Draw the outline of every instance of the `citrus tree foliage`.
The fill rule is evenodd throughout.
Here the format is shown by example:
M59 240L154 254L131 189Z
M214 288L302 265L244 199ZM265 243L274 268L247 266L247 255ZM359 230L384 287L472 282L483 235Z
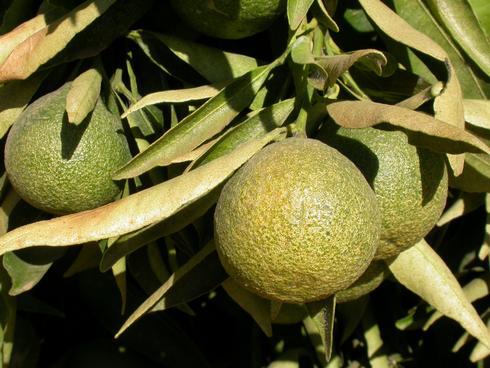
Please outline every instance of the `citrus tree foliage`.
M64 130L82 131L99 104L104 104L116 120L121 120L120 133L126 138L132 158L109 174L120 188L120 194L106 205L57 217L33 207L22 198L7 175L3 161L0 167L0 367L89 367L95 362L109 367L370 367L481 366L490 352L489 271L490 237L490 9L485 0L312 0L244 1L247 7L238 12L240 1L68 0L7 0L0 7L0 138L3 151L12 126L23 119L23 111L36 111L36 100L60 88L67 89L62 104ZM307 304L289 304L257 296L227 274L215 249L213 216L223 185L255 154L268 145L293 137L316 138L323 128L396 130L402 133L410 145L442 155L448 166L449 186L446 206L437 223L425 237L399 254L372 263L375 276L360 278L347 290ZM76 182L84 180L76 175L67 179Z

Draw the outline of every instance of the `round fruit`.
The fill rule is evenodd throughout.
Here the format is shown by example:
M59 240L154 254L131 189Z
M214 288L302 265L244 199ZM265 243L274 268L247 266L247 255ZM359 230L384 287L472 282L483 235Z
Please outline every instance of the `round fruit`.
M225 269L231 277L248 290L266 298L283 302L300 303L322 299L352 284L366 269L374 256L379 240L380 225L375 195L358 169L345 157L336 150L316 140L303 138L292 138L268 146L252 157L225 185L218 201L215 213L215 238L218 254Z
M29 106L19 117L9 132L5 148L5 166L10 181L20 197L35 207L54 214L63 214L76 212L100 206L114 199L120 192L120 187L110 178L114 171L128 161L131 157L127 143L121 132L122 128L119 119L109 112L99 100L90 116L78 126L68 123L65 112L65 102L69 87L68 83L59 89L40 98Z
M384 261L373 261L369 266L367 270L351 285L347 288L338 292L336 295L336 299L337 303L343 303L351 301L359 298L369 293L375 289L381 284L384 279L386 275L387 269L386 265Z
M238 39L250 36L264 30L269 27L274 20L285 11L286 5L286 0L215 0L211 1L207 0L172 0L172 4L174 9L187 24L201 33L214 37L228 39Z
M319 133L319 139L337 149L349 158L362 172L374 190L381 210L382 224L381 240L375 259L383 259L396 255L418 242L433 228L440 216L446 203L448 187L448 176L444 155L427 149L414 146L408 143L407 135L400 131L387 131L374 128L356 129L339 128L334 123L326 123Z

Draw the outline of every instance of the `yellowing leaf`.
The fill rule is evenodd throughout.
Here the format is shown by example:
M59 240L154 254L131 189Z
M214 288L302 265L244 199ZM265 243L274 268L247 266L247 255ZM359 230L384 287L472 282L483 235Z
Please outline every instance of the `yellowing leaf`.
M481 341L490 348L490 335L485 325L474 308L468 300L457 280L448 268L444 262L424 239L411 248L401 253L395 258L388 262L390 270L399 282L445 315L457 321L464 329Z
M34 32L17 45L3 62L0 66L0 82L3 82L12 80L25 79L35 72L39 67L47 62L62 50L76 35L87 27L110 7L117 0L94 0L85 2L58 20ZM39 27L40 23L33 28Z
M465 121L475 126L487 129L490 129L490 100L470 99L463 99L464 115Z
M28 79L23 81L15 81L5 84L0 87L0 138L2 138L27 105L35 93L46 76L46 73L43 73L35 75Z
M66 110L68 117L68 121L76 125L80 124L94 108L99 96L101 88L102 76L97 69L93 68L88 70L81 74L72 82L66 98Z
M121 117L125 118L130 114L147 106L162 103L179 103L203 100L216 96L225 84L221 84L200 86L198 87L188 88L176 90L168 90L149 94L143 97L137 102L130 106Z
M331 117L340 125L349 128L363 128L383 123L388 123L403 128L409 132L409 138L411 142L417 145L424 146L437 151L449 153L478 152L490 153L490 148L476 137L464 130L434 118L426 114L397 106L383 104L366 101L344 101L328 104L327 110Z
M277 129L264 137L245 143L229 154L213 161L194 170L170 180L95 209L34 223L20 227L0 237L0 255L10 251L36 246L68 246L113 237L131 232L156 222L161 221L207 194L226 179L255 153L268 143L285 135L284 129Z

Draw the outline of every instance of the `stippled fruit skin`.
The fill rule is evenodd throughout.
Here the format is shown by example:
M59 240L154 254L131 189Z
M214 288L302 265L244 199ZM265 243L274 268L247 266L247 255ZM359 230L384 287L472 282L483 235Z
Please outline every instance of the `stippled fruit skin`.
M373 261L365 272L351 285L347 288L338 292L336 295L336 299L337 303L345 303L359 298L373 291L382 283L388 272L386 264L384 261Z
M221 262L231 277L248 290L268 299L292 303L302 303L322 299L352 284L367 268L375 254L379 239L380 226L377 203L373 192L359 170L342 154L317 140L302 138L291 138L268 146L252 157L225 185L218 201L215 213L215 242Z
M185 22L193 28L204 34L214 37L228 39L238 39L250 36L264 30L271 25L274 20L285 11L286 5L286 0L215 0L211 1L207 0L172 0L172 5L175 10Z
M394 256L412 246L423 238L436 224L445 206L448 188L448 175L444 155L427 149L414 146L408 143L407 135L400 131L390 131L373 128L357 129L340 128L332 123L326 123L321 129L318 138L329 145L336 148L350 159L363 173L375 192L382 214L382 230L380 244L375 259L384 259Z
M5 166L10 181L20 197L35 207L54 214L65 214L93 208L113 200L120 193L121 187L110 178L114 171L128 161L131 157L127 143L123 135L119 119L109 112L99 99L90 116L77 126L68 123L65 111L66 97L70 86L66 83L63 87L40 98L30 105L19 117L9 132L5 148Z

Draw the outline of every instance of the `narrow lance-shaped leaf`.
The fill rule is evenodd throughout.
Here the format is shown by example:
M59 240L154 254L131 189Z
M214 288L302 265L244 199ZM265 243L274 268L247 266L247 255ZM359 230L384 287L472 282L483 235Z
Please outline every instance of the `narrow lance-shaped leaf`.
M364 128L383 123L388 123L404 129L408 131L411 142L417 145L424 146L437 151L449 153L478 152L490 153L490 148L476 137L468 132L464 130L436 119L426 114L401 107L365 101L343 101L330 104L327 107L327 111L337 124L349 128Z
M94 108L100 94L102 80L102 76L96 68L92 68L81 74L72 82L66 98L66 110L69 122L78 126L83 121Z
M475 126L487 129L490 129L490 100L472 99L463 99L464 115L465 121Z
M461 287L456 279L444 262L430 246L423 240L402 253L395 258L388 262L390 270L399 282L445 315L457 321L467 331L488 346L490 346L490 335L485 325L480 318L478 314L466 297Z
M462 48L487 76L490 76L490 44L484 32L479 26L478 20L472 10L470 5L467 0L426 0L432 12L436 17L445 27Z
M225 85L221 84L200 86L198 87L188 88L176 90L168 90L149 94L143 97L138 101L130 106L121 117L125 118L130 114L147 106L162 103L183 103L204 100L216 96Z
M271 315L271 303L269 300L262 298L257 295L252 293L245 289L230 278L223 282L222 286L229 296L244 310L252 317L267 337L272 336Z
M487 0L468 0L473 12L477 18L479 24L485 33L487 37L490 37L490 8L488 4Z
M221 268L215 249L214 242L210 242L197 253L185 264L180 268L160 287L133 312L116 334L116 338L141 317L153 308L157 303L161 302L165 303L164 296L175 288L186 288L186 285L193 291L194 278L196 277L205 282L209 281L214 282L216 287L228 277L225 272L218 269L218 280L212 280L209 273L214 268ZM158 309L165 309L165 304ZM188 280L185 284L183 280Z
M426 88L414 95L396 104L397 106L407 108L413 110L415 110L438 95L439 95L442 90L443 86L441 82L437 82L437 83L431 86Z
M449 76L443 91L435 100L434 107L436 118L450 124L460 128L464 128L464 123L461 88L453 67L445 50L430 38L414 28L379 0L358 0L367 14L385 34L394 40L411 48L421 52L445 64ZM462 172L464 163L464 156L460 155L456 156L449 155L449 161L456 176Z
M206 46L195 42L168 35L145 31L134 31L129 34L129 39L139 40L143 37L151 37L161 42L173 52L177 57L191 66L200 74L212 83L225 82L243 75L251 71L257 67L259 63L256 59L248 56L224 51L219 49Z
M324 24L331 30L335 32L339 32L339 28L337 24L332 17L337 4L337 0L331 1L327 0L327 4L334 4L328 8L325 5L324 0L316 0L313 9L317 13L314 13L319 22Z
M0 255L9 251L36 246L68 246L112 237L128 233L153 223L164 220L188 204L192 203L205 195L219 185L254 154L269 142L284 136L284 129L278 129L261 138L244 144L229 154L213 161L206 165L170 180L101 207L95 209L34 223L20 227L0 237Z
M5 84L0 87L0 138L2 138L24 109L38 89L47 74L45 73L39 73L23 81L15 81Z
M306 304L309 316L302 321L311 339L316 335L320 336L323 353L324 355L322 360L329 361L332 355L333 337L333 331L335 318L336 300L335 294L325 300Z
M94 0L85 2L63 17L59 20L42 28L23 41L22 43L18 44L0 66L0 81L4 82L10 80L25 79L36 71L39 67L47 62L57 54L80 32L88 26L109 8L117 0Z
M169 164L177 157L192 150L208 139L218 133L232 121L242 110L248 106L259 89L265 81L274 65L272 65L257 68L241 77L226 87L217 95L209 100L195 111L186 117L178 124L169 130L161 137L114 174L113 178L118 180L137 176L159 165L163 166Z
M183 228L204 214L216 201L220 192L220 186L190 205L185 207L174 215L160 222L141 229L133 233L121 236L113 245L105 251L100 267L102 271L106 270L120 258L133 252L146 244L159 238L174 233ZM274 129L282 125L294 107L294 99L289 99L256 112L246 120L227 132L191 164L185 171L192 170L229 153L243 143L262 137Z
M290 30L296 30L299 26L305 17L314 0L287 0L287 16L289 24Z
M490 192L490 156L487 154L474 154L470 153L465 155L465 166L462 174L456 177L452 175L450 177L450 186L468 192L475 193Z

